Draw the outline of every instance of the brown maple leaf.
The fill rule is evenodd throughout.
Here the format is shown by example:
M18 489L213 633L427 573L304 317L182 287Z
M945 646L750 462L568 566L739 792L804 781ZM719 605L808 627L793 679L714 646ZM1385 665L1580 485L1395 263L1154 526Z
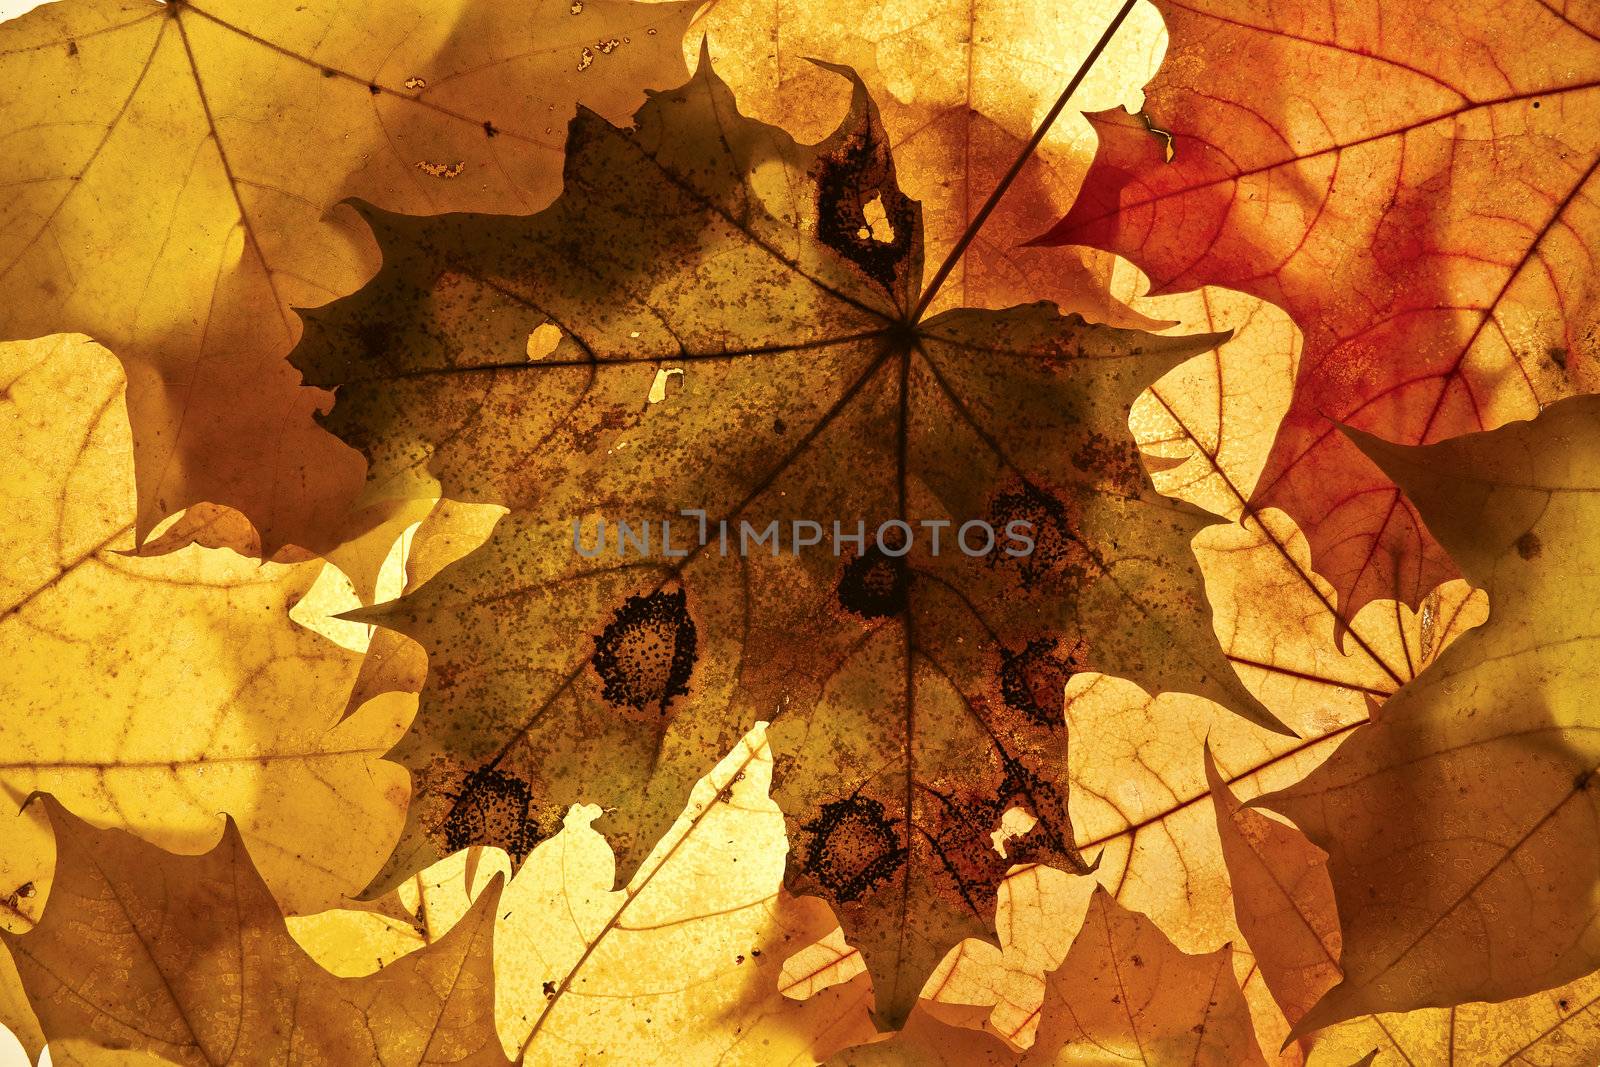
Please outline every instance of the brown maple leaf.
M363 292L311 313L295 363L341 396L330 424L369 454L376 479L426 467L450 495L511 506L485 547L396 605L366 617L419 639L432 657L419 723L396 754L418 773L408 830L380 888L456 847L487 842L524 856L575 800L602 803L625 877L670 823L710 754L723 751L756 719L775 718L776 797L791 820L791 887L827 896L872 969L882 1018L900 1020L946 946L992 929L994 887L1011 863L1033 858L1083 870L1067 820L1060 691L1073 672L1119 672L1152 689L1201 693L1273 728L1275 718L1237 681L1218 647L1189 540L1213 520L1154 492L1126 427L1130 403L1156 378L1220 337L1164 337L1089 325L1048 305L922 315L946 270L922 285L919 207L900 192L882 124L858 80L849 116L829 139L810 147L741 114L705 61L694 80L642 107L630 131L581 113L569 133L566 192L548 211L526 218L461 215L415 220L364 208L385 250L384 268ZM740 525L949 523L942 554L927 537L798 551L740 553ZM680 557L587 559L575 543L575 520L672 522ZM966 555L952 536L970 522L1037 529L1032 555ZM1001 858L989 838L1010 806L1027 808L1039 823ZM684 508L704 511L707 535L698 546ZM719 548L721 522L732 528L732 551Z
M844 1051L829 1062L840 1067L901 1064L1062 1064L1085 1065L1138 1064L1153 1067L1265 1067L1245 1000L1233 975L1232 952L1228 945L1206 954L1182 953L1150 919L1117 903L1104 887L1094 888L1083 921L1064 959L1045 976L1045 996L1037 1038L1019 1059L1000 1038L959 1025L973 1021L957 1015L954 1022L938 1017L925 1006L914 1013L905 1029L891 1039Z
M1600 976L1597 972L1555 989L1512 1000L1362 1016L1301 1038L1307 1067L1397 1067L1425 1063L1548 1064L1552 1067L1588 1067L1600 1054ZM1295 828L1273 820L1249 807L1241 807L1219 775L1211 774L1218 826L1232 888L1235 909L1260 972L1291 1024L1340 978L1338 916L1327 868L1327 856ZM1290 1046L1280 1061L1295 1054Z
M1593 3L1479 0L1447 7L1407 6L1372 0L1337 5L1158 1L1173 42L1139 117L1113 110L1093 117L1102 138L1099 157L1074 208L1043 240L1086 244L1127 255L1147 272L1157 293L1220 283L1285 306L1307 335L1297 393L1251 504L1288 511L1308 534L1317 571L1332 581L1345 621L1371 600L1392 598L1413 604L1454 570L1401 494L1334 426L1339 421L1406 444L1434 441L1524 418L1571 388L1592 388L1600 311L1592 251L1600 239L1595 173L1600 159L1600 18Z
M436 1064L507 1064L494 1029L493 916L501 892L498 879L448 936L366 978L340 979L318 966L290 937L279 909L253 866L231 819L216 847L201 856L174 856L121 831L94 829L45 794L39 798L57 835L59 868L54 893L39 924L26 934L0 934L14 955L30 1000L44 1025L56 1063L108 1063L107 1050L147 1052L184 1065L232 1062Z
M1594 652L1594 526L1600 499L1600 398L1580 397L1558 402L1535 420L1428 446L1398 446L1352 430L1354 441L1400 485L1467 577L1490 593L1489 621L1461 637L1303 781L1257 801L1292 818L1328 856L1343 940L1342 979L1299 1021L1297 1035L1363 1014L1518 997L1568 982L1600 966L1594 938L1600 870L1595 770L1600 756L1592 694L1600 672Z

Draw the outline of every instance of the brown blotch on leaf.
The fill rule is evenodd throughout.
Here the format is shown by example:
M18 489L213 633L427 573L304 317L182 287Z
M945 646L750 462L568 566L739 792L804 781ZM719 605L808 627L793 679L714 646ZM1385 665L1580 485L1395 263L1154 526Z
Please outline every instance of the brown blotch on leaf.
M863 553L851 560L845 565L837 586L837 600L846 609L866 619L889 617L900 613L906 608L911 578L905 558L891 556L874 544Z
M804 849L803 866L839 902L854 901L894 874L904 864L906 852L895 831L894 820L887 818L882 804L870 798L853 796L821 806L820 816L800 827L809 837Z
M1514 544L1517 553L1524 560L1533 560L1541 554L1542 544L1537 534L1530 530L1521 535Z
M451 852L477 844L490 843L506 848L515 863L520 864L538 843L553 834L555 827L541 827L532 815L533 803L532 790L528 782L508 772L492 767L479 767L466 775L440 828L446 851Z
M688 683L696 660L697 630L688 610L685 590L681 589L629 597L597 638L592 663L603 684L603 698L614 706L643 711L653 708L664 714L674 697L688 694Z
M896 285L898 268L908 259L914 238L915 215L911 202L895 184L887 146L874 140L877 133L871 125L864 125L832 152L818 158L813 170L817 183L818 236L821 241L858 265L864 272L893 295ZM877 238L865 212L866 205L876 199L882 206L887 224L892 232L886 241Z
M1064 581L1076 584L1089 577L1093 569L1093 560L1075 533L1075 522L1067 504L1052 494L1031 484L1024 484L1020 489L1001 493L995 497L991 509L991 523L1000 536L1005 536L1011 523L1024 522L1035 545L1031 553L1015 557L996 552L989 557L991 564L1015 567L1024 588L1031 588L1043 580Z
M1087 646L1081 639L1062 650L1060 639L1043 637L1029 640L1024 649L1014 652L1003 649L1000 676L1001 696L1007 706L1022 713L1031 721L1047 727L1063 726L1064 689L1069 679L1075 674L1088 669Z

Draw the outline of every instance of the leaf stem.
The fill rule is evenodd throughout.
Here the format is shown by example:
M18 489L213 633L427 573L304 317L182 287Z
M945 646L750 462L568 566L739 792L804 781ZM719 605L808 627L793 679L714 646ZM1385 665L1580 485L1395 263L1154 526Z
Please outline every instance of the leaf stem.
M1044 138L1077 89L1099 58L1138 0L1125 0L1122 5L1011 166L965 229L924 290L911 317L912 322L919 321L962 256Z

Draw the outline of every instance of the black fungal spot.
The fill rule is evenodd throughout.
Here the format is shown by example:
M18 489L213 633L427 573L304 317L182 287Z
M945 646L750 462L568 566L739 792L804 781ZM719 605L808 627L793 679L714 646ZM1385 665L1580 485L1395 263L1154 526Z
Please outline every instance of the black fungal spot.
M70 57L76 57L79 53L79 49L75 40L68 40L67 45L67 55Z
M906 608L910 583L910 574L904 558L889 556L875 542L865 552L848 562L844 567L836 591L839 603L846 609L868 619L894 616Z
M784 420L780 417L774 417L773 429L776 434L781 435L786 432L787 426Z
M1521 535L1515 542L1514 546L1519 556L1526 561L1532 560L1538 557L1542 551L1542 541L1534 532L1530 530Z
M519 777L492 767L480 767L469 773L452 799L453 803L441 827L442 836L447 850L451 852L474 845L488 844L505 848L515 863L520 864L538 843L550 835L557 827L542 828L532 814L532 792L528 783Z
M1539 109L1541 106L1541 102L1537 100L1532 102L1532 107L1535 109Z
M882 132L866 124L833 150L819 157L812 173L817 183L818 239L860 266L865 273L895 296L899 271L911 254L916 226L914 204L897 189L888 145L876 139ZM893 237L882 242L873 236L865 215L865 206L874 199L880 200Z
M491 121L486 120L482 125L485 135L492 138L497 135L498 131Z
M375 96L380 94L382 90L376 83L368 83L368 90L370 94Z
M1564 371L1567 370L1568 354L1568 349L1561 346L1552 346L1548 348L1547 353L1552 362Z
M1060 728L1063 724L1062 704L1065 686L1072 675L1088 669L1086 648L1081 640L1063 652L1056 638L1034 638L1020 651L1001 650L1000 692L1005 704L1039 725Z
M552 998L556 995L557 989L557 984L553 981L544 981L542 985L543 994L547 997Z
M23 883L3 899L6 907L14 911L18 911L22 901L33 898L36 894L35 883L31 880Z
M336 77L337 73L334 69L324 68L321 71L321 75L326 79L330 79Z
M613 705L642 711L653 707L664 714L673 698L688 694L688 682L696 660L697 630L687 610L686 592L681 589L629 597L595 640L596 648L591 661L603 684L603 698Z
M988 556L991 565L1008 564L1017 567L1022 586L1031 588L1048 577L1059 578L1075 583L1085 579L1093 565L1093 559L1074 533L1072 519L1066 504L1053 495L1030 484L1024 484L1020 490L1002 493L996 496L991 506L991 523L1004 544L1012 544L1008 532L1013 522L1025 523L1026 535L1033 540L1033 551L1013 558L1002 551Z
M824 805L818 818L800 827L809 836L802 865L840 902L853 901L894 874L904 862L906 853L894 831L894 820L887 819L882 804L872 799L854 796Z

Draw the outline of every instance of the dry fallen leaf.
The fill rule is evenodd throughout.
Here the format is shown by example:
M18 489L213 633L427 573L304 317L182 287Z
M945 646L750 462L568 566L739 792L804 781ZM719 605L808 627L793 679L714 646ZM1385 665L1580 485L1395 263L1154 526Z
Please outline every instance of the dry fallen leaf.
M155 558L135 557L133 473L119 368L108 352L79 336L0 345L0 380L8 400L0 411L0 466L16 517L0 527L0 656L11 666L0 675L0 785L16 802L34 790L50 791L91 821L130 830L167 849L186 850L215 839L224 810L236 818L273 892L292 910L321 910L360 889L376 870L401 823L407 788L404 769L381 759L401 735L411 712L405 698L377 700L340 724L360 658L290 620L290 609L312 588L322 564L263 565L225 550L193 547ZM50 885L51 838L39 814L0 814L0 900L27 884L32 892L3 910L9 925L36 917Z
M419 639L433 658L422 714L397 755L417 772L418 798L382 888L446 852L472 844L502 845L520 860L574 801L600 802L625 875L669 823L699 770L766 709L782 709L772 732L795 850L790 886L829 899L871 969L883 1019L897 1022L948 945L990 929L993 886L1006 871L989 838L1010 806L1026 807L1037 823L1011 854L1078 868L1053 755L1062 739L1054 702L1068 673L1098 669L1125 673L1149 687L1207 694L1268 727L1277 721L1238 681L1217 648L1188 541L1211 520L1154 492L1126 430L1130 403L1155 378L1219 338L1169 338L1087 325L1042 303L995 313L966 308L922 321L919 210L899 192L881 124L859 81L845 124L815 147L739 114L707 60L690 84L651 99L628 132L581 115L570 134L567 190L549 211L526 219L460 215L422 221L368 211L387 258L372 286L311 314L296 360L315 380L341 390L332 425L369 453L377 479L425 462L451 497L488 498L512 507L483 550L396 606L363 616ZM859 515L867 527L936 519L949 527L943 555L926 543L754 556L714 551L720 521L760 528ZM574 545L576 519L598 513L601 521L679 521L680 558L596 563ZM1037 530L1038 553L1012 559L955 549L956 530L974 521L1005 532L1018 520ZM668 407L643 394L663 366L682 364L687 384ZM551 353L529 360L524 339L551 322L564 334ZM709 517L698 548L679 509L693 505ZM864 208L882 203L891 229L874 235Z
M1060 968L1046 977L1046 998L1036 1039L1021 1063L1192 1065L1196 1067L1264 1067L1243 995L1235 983L1228 946L1200 957L1180 952L1150 919L1121 907L1102 887L1094 891L1081 929Z
M311 415L329 402L282 361L301 327L292 310L352 291L372 272L372 239L339 200L353 194L400 211L537 210L557 192L563 128L578 102L620 119L636 105L642 88L681 78L679 43L694 4L543 0L534 8L476 0L389 0L376 6L317 0L285 5L234 0L65 0L0 25L0 81L17 88L0 101L0 137L8 162L6 210L0 218L0 336L14 338L66 330L85 332L114 350L127 368L139 490L136 526L140 541L166 516L203 501L233 506L254 523L267 556L287 542L327 548L360 484L360 460L313 424ZM596 58L596 41L615 41Z
M155 1053L171 1063L208 1065L240 1060L264 1063L507 1064L493 1032L492 921L501 886L497 878L451 934L367 978L341 979L318 967L289 937L276 903L255 870L231 819L215 847L201 856L174 856L119 830L95 830L46 794L39 800L57 836L61 869L53 898L39 923L27 934L0 933L16 959L31 1001L50 1034L53 1063L125 1063L118 1050Z
M1565 986L1527 997L1495 1004L1480 1003L1363 1017L1317 1033L1307 1067L1348 1067L1359 1062L1379 1067L1466 1064L1488 1067L1592 1067L1600 1053L1600 976L1591 975Z
M625 887L614 889L616 866L610 847L592 827L600 809L575 805L557 834L537 847L510 880L496 913L498 1016L499 1035L507 1051L529 1063L618 1062L812 1063L872 1035L870 990L858 967L835 966L830 980L797 997L785 963L838 927L820 901L795 899L780 888L786 850L782 815L768 797L771 755L758 729L695 786L688 807ZM392 959L428 944L465 912L492 872L510 871L504 851L471 849L445 858L398 891L415 924L368 912L336 912L290 920L296 938L319 960L340 974L366 973L377 960Z
M1206 769L1238 924L1258 964L1265 983L1290 1023L1297 1022L1342 975L1338 964L1341 940L1326 854L1309 843L1300 832L1253 809L1243 808L1220 774L1207 747Z
M1599 973L1547 992L1496 1004L1470 1003L1452 1007L1361 1017L1301 1038L1311 1049L1305 1061L1310 1067L1338 1067L1370 1063L1382 1067L1415 1067L1420 1064L1540 1065L1544 1067L1590 1067L1600 1047L1600 977ZM1297 1020L1317 997L1340 978L1338 919L1325 855L1294 828L1271 820L1255 809L1239 807L1224 786L1213 793L1239 919L1269 985L1291 1021Z
M1527 0L1434 12L1369 0L1324 9L935 0L637 5L606 0L257 8L231 0L65 0L0 29L0 65L23 89L0 102L12 197L0 217L1 330L89 329L130 367L135 449L108 352L77 337L0 345L0 652L0 781L14 797L46 790L104 831L65 815L59 877L41 803L0 822L0 913L60 1062L153 1060L97 1047L137 1031L181 1060L400 1061L473 1056L492 1062L1201 1063L1301 1066L1597 1063L1593 745L1587 739L1586 449L1600 404L1415 460L1368 438L1472 577L1496 594L1492 621L1407 503L1327 419L1420 441L1517 418L1592 377L1596 13ZM1025 561L937 553L827 552L828 522L1027 516L1048 535ZM720 516L824 527L804 555L713 553ZM1137 103L1165 43L1158 7L1175 34L1145 116L1096 119L1107 140L1087 198L1071 206L1091 146L1074 109ZM656 559L585 558L570 522L655 521ZM427 685L420 724L398 752L419 781L403 846L355 905L398 828L405 771L382 760ZM8 953L0 953L0 1015L35 1053L44 1038ZM1083 246L1015 246L1065 216L1056 234L1134 250L1155 279ZM613 122L700 51L703 76ZM358 507L359 460L305 418L331 405L331 428L373 461ZM298 305L322 303L291 366ZM216 896L247 895L243 937ZM1318 840L1258 807L1268 793ZM1023 149L1052 100L1067 113Z
M1332 581L1346 619L1374 599L1398 599L1413 605L1453 569L1396 489L1335 430L1336 420L1408 443L1433 441L1524 417L1572 387L1591 388L1599 315L1592 253L1600 232L1594 177L1600 158L1600 48L1594 4L1483 0L1441 7L1358 0L1336 6L1207 1L1190 6L1157 0L1172 38L1167 61L1148 90L1145 113L1107 112L1093 117L1102 140L1098 160L1076 204L1046 240L1086 244L1126 254L1150 274L1157 293L1220 283L1268 298L1287 308L1309 338L1299 387L1254 501L1292 513L1309 536L1317 570Z
M1595 766L1599 760L1590 695L1595 682L1591 545L1600 468L1591 446L1600 427L1600 404L1590 397L1559 402L1534 421L1415 449L1350 431L1359 446L1399 484L1468 578L1487 589L1493 606L1487 623L1463 636L1306 779L1261 800L1291 818L1328 854L1343 938L1342 979L1296 1026L1300 1034L1358 1015L1517 997L1570 982L1600 966L1600 943L1593 938L1600 898L1600 840L1596 839Z
M1122 0L1083 0L1070 4L1042 4L1026 0L862 0L843 18L837 5L825 2L772 4L759 0L712 0L696 18L684 43L690 61L703 42L746 113L809 142L827 137L849 105L849 86L808 60L817 57L855 69L878 105L894 154L900 187L923 208L925 254L936 264L952 249L1115 14ZM1072 107L1057 119L1015 183L979 232L931 307L1003 307L1043 299L1107 325L1149 327L1150 320L1126 308L1108 289L1113 257L1080 249L1023 247L1042 223L1067 212L1094 153L1095 133L1080 113L1137 101L1160 60L1166 38L1154 6L1141 3L1134 8L1073 96Z

